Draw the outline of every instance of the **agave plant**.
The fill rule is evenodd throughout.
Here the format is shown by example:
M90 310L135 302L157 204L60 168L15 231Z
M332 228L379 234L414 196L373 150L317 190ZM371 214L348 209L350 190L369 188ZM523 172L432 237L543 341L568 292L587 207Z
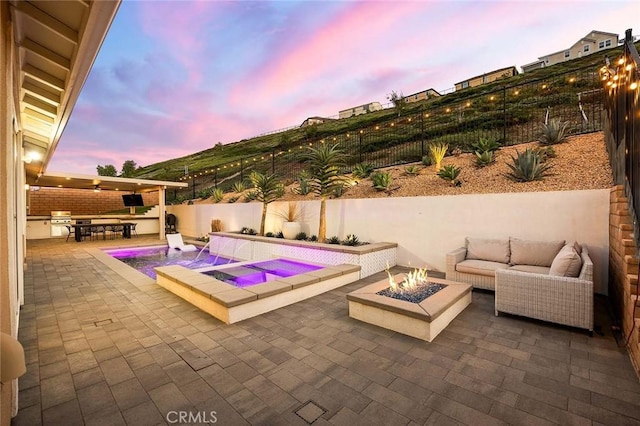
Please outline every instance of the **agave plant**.
M245 202L248 202L256 200L258 195L257 196L257 191L253 190L246 192L245 195Z
M298 187L292 189L293 192L300 195L305 195L309 194L312 190L310 186L309 179L309 174L306 170L302 170L299 174L297 179Z
M559 119L552 119L547 123L543 124L543 128L539 137L539 142L544 145L551 145L560 143L564 141L567 136L567 132L569 125L569 121L562 121Z
M372 164L368 163L359 163L354 166L354 167L352 172L355 177L363 179L369 177L374 170L374 166Z
M507 164L510 170L510 172L506 175L513 180L519 182L525 182L537 180L541 180L548 175L551 165L543 162L539 153L529 148L528 148L523 152L516 151L516 157L512 156L512 164Z
M351 246L357 246L361 244L359 238L354 234L349 234L341 243L342 245Z
M392 178L389 172L378 172L371 175L371 179L373 184L373 188L380 191L388 190L392 182Z
M475 154L476 155L475 164L478 168L484 167L494 162L495 162L494 154L493 151L476 151Z
M540 161L544 163L545 162L549 159L554 158L557 156L555 149L551 146L541 146L543 147L538 147L533 150L535 152L540 156Z
M455 182L461 171L461 168L454 165L449 164L442 167L437 173L439 177L449 182L453 185L455 185Z
M420 169L418 166L414 165L409 165L404 168L405 175L406 174L410 176L415 176L419 174L420 173Z
M326 239L326 243L331 244L340 244L341 241L340 241L339 237L335 236L329 237L331 238Z
M446 154L448 148L448 144L438 143L434 143L429 145L429 150L432 158L435 163L437 173L440 169L442 160Z
M236 193L241 193L245 191L246 190L246 186L244 181L235 181L232 186L232 190Z
M487 138L480 138L478 142L472 144L473 150L481 153L490 151L491 152L498 150L500 147L499 143L493 139Z
M212 193L212 197L215 203L218 203L223 200L224 196L224 191L220 188L215 188Z

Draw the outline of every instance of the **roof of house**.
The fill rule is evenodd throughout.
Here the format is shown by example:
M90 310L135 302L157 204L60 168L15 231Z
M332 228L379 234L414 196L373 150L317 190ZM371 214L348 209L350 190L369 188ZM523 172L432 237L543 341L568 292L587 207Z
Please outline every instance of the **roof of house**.
M441 94L439 92L432 88L428 88L430 89L422 90L420 91L409 95L405 95L404 97L408 97L417 95L424 92L431 93L431 92L435 93L439 96L441 96Z
M487 72L481 74L470 78L468 78L457 83L455 83L456 85L461 84L466 81L468 81L487 75L498 73L502 71L513 70L515 75L516 73L517 75L517 70L515 66L508 66L510 67L506 67Z
M563 49L555 52L544 55L538 58L539 60L543 60L543 58L550 56L570 50L581 42L586 40L587 41L595 43L596 40L590 37L589 37L592 33L596 33L604 35L608 35L614 37L619 38L619 34L606 32L596 30L592 30L585 36L581 38L567 49ZM611 46L614 47L616 46Z

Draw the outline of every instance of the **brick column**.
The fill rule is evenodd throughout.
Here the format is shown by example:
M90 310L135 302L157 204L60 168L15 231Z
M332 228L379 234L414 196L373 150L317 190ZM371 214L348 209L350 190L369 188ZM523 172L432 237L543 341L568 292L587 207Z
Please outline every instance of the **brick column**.
M640 377L640 303L636 301L638 293L638 285L637 281L638 267L637 249L633 234L633 221L628 208L628 201L624 193L623 185L617 185L611 189L610 197L609 256L609 297L616 315L621 323L623 337L626 338L635 324L628 346L628 350L637 375ZM638 305L634 311L634 302Z

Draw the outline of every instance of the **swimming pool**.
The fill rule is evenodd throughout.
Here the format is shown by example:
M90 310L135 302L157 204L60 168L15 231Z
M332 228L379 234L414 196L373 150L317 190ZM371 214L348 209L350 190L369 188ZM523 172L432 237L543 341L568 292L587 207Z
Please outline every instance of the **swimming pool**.
M275 259L271 260L248 263L243 265L233 266L211 270L204 270L200 272L240 288L248 287L283 278L306 273L324 268L323 266L307 264L301 262L284 259Z
M208 253L210 252L206 249L198 256L200 250L189 252L185 252L163 245L161 246L153 246L111 250L104 250L104 252L152 278L156 279L155 267L174 265L180 265L190 269L197 269L214 265L224 265L233 262L233 260ZM194 262L197 256L198 260Z

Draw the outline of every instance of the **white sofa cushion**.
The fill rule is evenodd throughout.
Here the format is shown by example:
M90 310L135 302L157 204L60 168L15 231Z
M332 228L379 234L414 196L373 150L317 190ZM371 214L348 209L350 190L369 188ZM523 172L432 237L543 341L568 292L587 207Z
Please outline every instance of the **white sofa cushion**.
M511 265L526 265L550 267L554 259L558 253L565 244L565 241L541 241L523 240L515 238L510 238L510 249L511 253L510 262Z
M508 269L510 270L514 270L523 272L543 274L545 275L549 275L550 268L548 267L543 266L525 265L514 265Z
M582 266L582 262L580 256L576 251L573 243L568 243L562 248L553 261L548 275L559 276L578 277Z
M508 269L509 265L505 263L482 260L469 259L461 262L457 264L455 268L457 272L469 273L472 274L488 276L495 276L495 271L498 269Z
M467 238L466 241L467 250L466 259L479 260L502 263L509 263L510 253L509 244L509 240L474 238Z

